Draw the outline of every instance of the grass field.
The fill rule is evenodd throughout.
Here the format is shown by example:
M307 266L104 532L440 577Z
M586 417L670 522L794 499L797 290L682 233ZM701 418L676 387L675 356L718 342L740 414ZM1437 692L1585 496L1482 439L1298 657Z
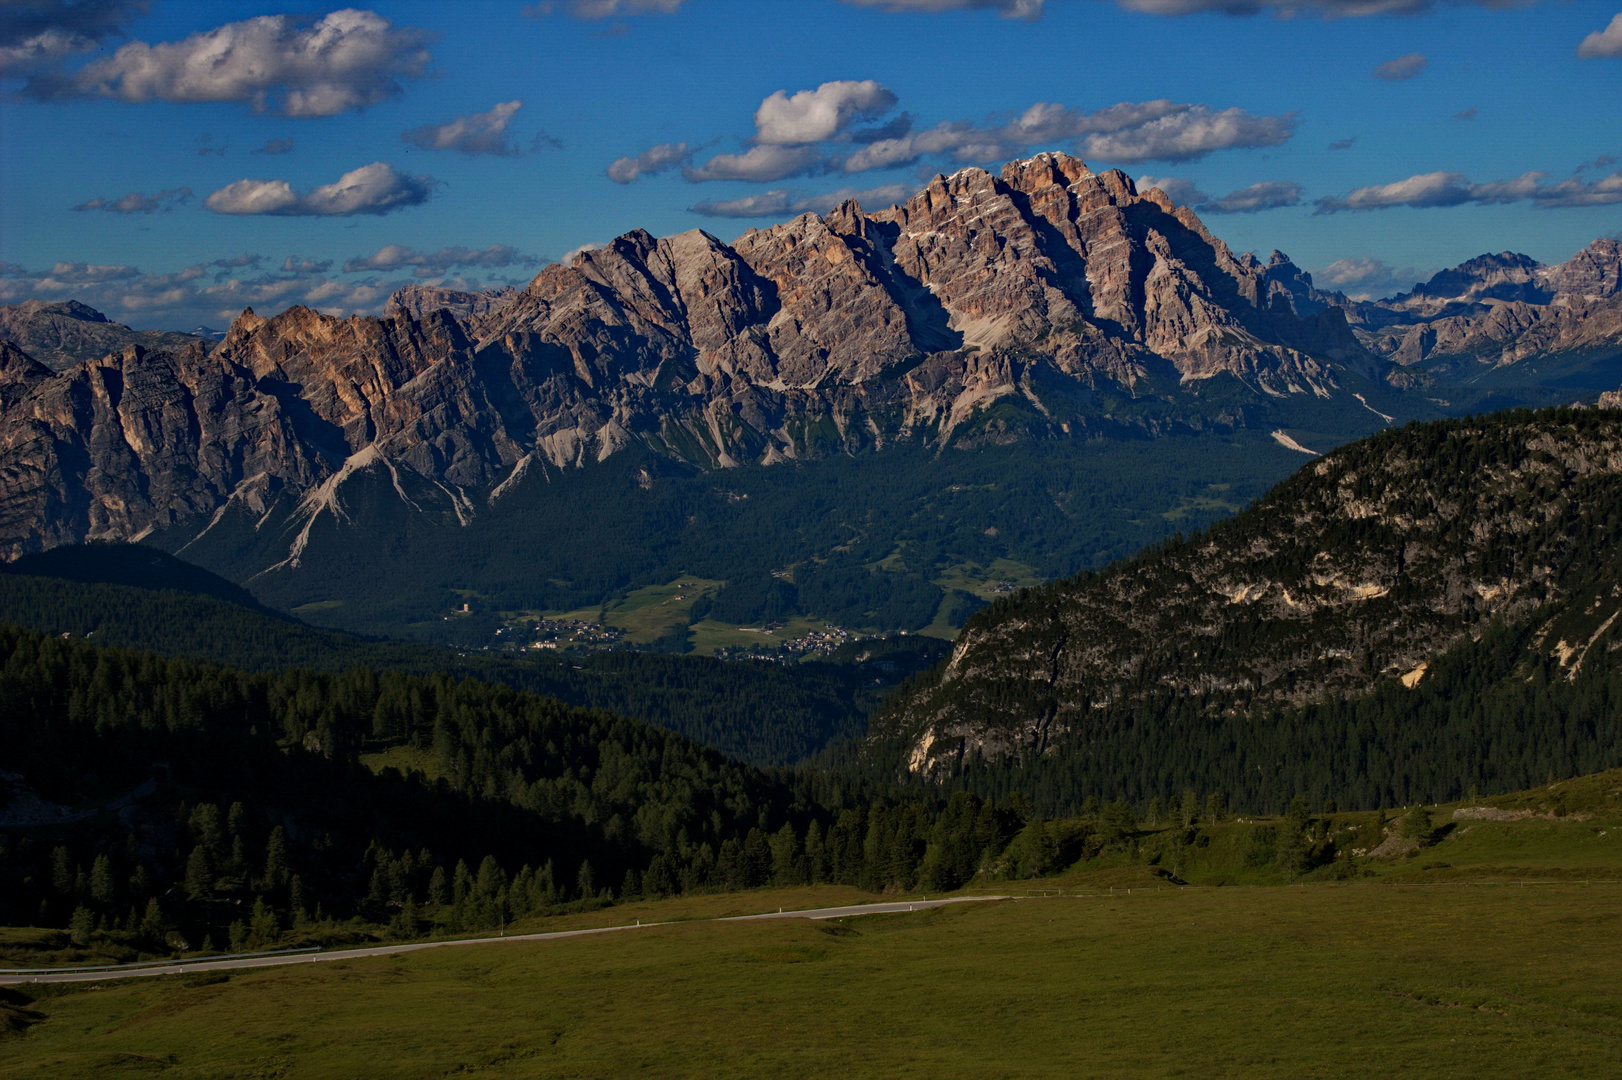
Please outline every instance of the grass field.
M1182 853L1187 881L1237 880L1232 886L1178 887L1152 856L1169 830L1141 832L1139 851L1095 858L1048 880L978 884L1019 898L835 923L708 921L732 915L876 900L852 887L814 886L639 902L515 924L513 933L664 922L608 937L491 945L255 971L0 991L0 1078L151 1077L403 1078L471 1074L490 1077L919 1078L965 1077L1502 1078L1622 1077L1622 770L1481 801L1455 821L1450 807L1437 808L1438 840L1409 857L1358 861L1354 881L1280 886L1277 868L1244 867L1256 822L1235 820L1202 829L1210 842ZM1359 828L1361 815L1336 815L1337 826Z
M40 1019L0 1045L0 1077L424 1077L466 1073L492 1077L1504 1077L1622 1077L1622 887L1561 884L1534 888L1365 885L1330 887L1135 890L1130 894L1007 901L829 924L688 922L602 938L504 944L235 975L132 981L12 1000Z
M625 631L628 640L638 643L650 642L687 625L689 608L703 595L713 595L725 582L702 579L692 575L683 575L666 584L649 586L630 592L620 599L603 606L548 614L553 617L612 625Z

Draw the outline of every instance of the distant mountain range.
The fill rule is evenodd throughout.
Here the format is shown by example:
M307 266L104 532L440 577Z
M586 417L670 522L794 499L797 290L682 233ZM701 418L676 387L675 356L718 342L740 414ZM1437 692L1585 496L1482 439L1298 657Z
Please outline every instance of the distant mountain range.
M69 542L161 536L175 548L217 529L229 534L235 577L300 567L316 521L352 522L361 503L465 526L486 507L548 477L637 448L639 458L699 472L915 446L928 449L1289 429L1319 448L1396 421L1510 404L1568 401L1622 382L1622 304L1617 243L1602 240L1560 267L1542 267L1519 255L1487 256L1446 272L1406 295L1371 304L1319 289L1286 256L1235 255L1187 208L1113 170L1096 175L1074 157L1044 153L992 173L973 168L935 179L904 204L869 214L853 202L724 242L698 230L659 240L639 230L542 270L525 290L479 294L415 287L395 295L388 317L337 319L297 306L268 319L246 310L220 341L130 331L79 305L22 304L0 315L0 551L12 556Z
M151 350L181 350L207 335L202 327L190 334L166 331L136 331L127 326L108 320L104 314L78 301L48 302L35 299L14 305L0 305L0 340L8 341L50 369L60 371L122 352L132 344Z

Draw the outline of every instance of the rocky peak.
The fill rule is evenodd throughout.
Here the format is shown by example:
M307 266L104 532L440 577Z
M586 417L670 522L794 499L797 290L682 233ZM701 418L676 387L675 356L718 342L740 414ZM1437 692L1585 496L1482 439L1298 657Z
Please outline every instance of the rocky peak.
M487 315L500 309L518 295L518 290L511 286L475 291L457 290L425 285L409 285L401 288L391 295L385 307L386 315L402 310L419 319L436 310L447 310L464 321Z
M1431 315L1462 306L1502 302L1547 303L1552 295L1540 277L1541 264L1528 256L1511 252L1483 254L1454 267L1439 272L1409 292L1385 302L1388 307L1408 309Z
M101 323L110 323L109 319L101 312L76 300L54 302L32 299L17 306L25 313L35 315L54 315L86 322Z
M10 387L19 385L26 386L52 376L50 369L41 364L10 342L0 340L0 386Z
M1622 293L1622 244L1613 238L1602 238L1594 241L1568 261L1545 269L1542 277L1555 292L1585 299L1605 299Z
M54 370L61 370L87 360L118 352L133 341L151 348L181 348L194 339L190 335L165 331L138 331L110 320L101 312L75 300L56 302L31 299L16 305L0 306L0 339L9 340L37 361Z

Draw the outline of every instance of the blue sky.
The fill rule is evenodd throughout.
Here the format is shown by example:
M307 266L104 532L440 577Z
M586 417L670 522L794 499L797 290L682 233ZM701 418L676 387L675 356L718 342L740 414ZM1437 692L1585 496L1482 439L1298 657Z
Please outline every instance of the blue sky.
M1557 262L1597 237L1622 233L1622 78L1622 18L1616 0L1490 6L1402 0L1327 0L1287 7L1252 0L592 0L379 3L347 10L296 4L13 0L0 7L0 302L77 297L136 327L221 326L247 304L266 314L300 301L332 312L375 311L393 288L414 280L476 287L526 281L542 262L640 226L660 235L700 226L725 239L823 205L833 191L860 190L874 209L936 174L1054 148L1158 182L1237 250L1284 250L1326 284L1376 296L1484 251L1514 250Z

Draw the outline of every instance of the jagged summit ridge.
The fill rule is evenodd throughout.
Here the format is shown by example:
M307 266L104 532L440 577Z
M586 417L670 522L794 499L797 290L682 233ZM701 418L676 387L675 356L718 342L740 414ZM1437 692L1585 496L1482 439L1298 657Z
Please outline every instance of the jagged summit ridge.
M542 270L518 293L472 294L419 286L397 294L386 317L333 318L298 306L268 318L245 310L214 348L128 349L51 374L8 361L0 426L0 548L12 554L88 537L128 538L194 518L209 528L233 507L286 534L290 554L317 515L345 515L344 485L362 473L382 477L411 509L434 508L454 525L537 474L601 460L631 445L705 469L874 450L903 439L941 447L1133 427L1140 432L1245 424L1243 403L1348 397L1346 378L1378 376L1381 362L1348 325L1345 299L1321 292L1286 256L1235 255L1187 208L1113 170L1097 173L1067 154L1040 154L992 173L975 167L936 177L905 203L869 214L854 202L745 234L729 244L699 229L660 239L640 229ZM1119 415L1109 400L1156 401L1159 413ZM1201 396L1224 379L1221 405Z

